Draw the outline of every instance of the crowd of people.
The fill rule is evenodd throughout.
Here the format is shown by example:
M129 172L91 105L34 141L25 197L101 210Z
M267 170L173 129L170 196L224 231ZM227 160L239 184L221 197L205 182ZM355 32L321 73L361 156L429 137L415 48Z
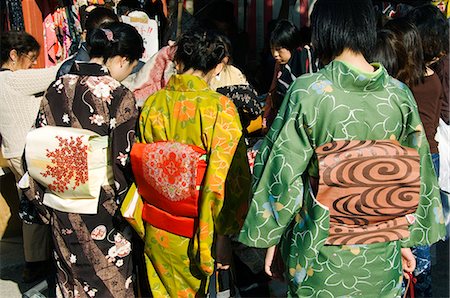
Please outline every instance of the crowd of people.
M439 125L449 125L448 80L449 22L436 6L429 4L404 10L388 20L378 20L372 0L317 0L311 12L311 30L298 30L290 21L282 19L275 24L270 36L272 80L266 94L258 94L252 78L234 62L234 54L240 51L233 37L212 21L200 21L163 47L145 64L139 61L144 51L143 39L133 26L123 23L111 9L99 6L91 10L86 17L84 39L77 53L62 63L45 69L34 68L41 46L27 32L13 31L1 34L0 125L1 151L15 177L21 202L25 261L24 280L28 282L48 274L56 297L213 297L226 290L243 297L270 297L269 280L276 279L287 285L284 295L303 297L400 297L414 289L418 297L432 297L431 270L432 244L449 238L449 194L438 184L439 173L450 169L440 162L439 144L435 138ZM122 14L134 9L129 1L123 1Z

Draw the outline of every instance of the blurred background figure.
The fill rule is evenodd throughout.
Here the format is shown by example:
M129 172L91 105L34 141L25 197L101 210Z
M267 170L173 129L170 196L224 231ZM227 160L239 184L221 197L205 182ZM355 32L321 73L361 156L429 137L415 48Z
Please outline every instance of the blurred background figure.
M0 122L1 148L3 156L7 161L17 183L24 173L22 157L24 151L26 135L31 129L36 119L43 93L55 78L59 65L44 69L32 69L36 62L40 50L40 46L33 36L23 31L9 31L1 34L1 61L0 84ZM23 275L24 282L32 282L49 274L49 263L51 248L51 238L49 226L43 224L33 207L26 200L21 200L20 215L24 222L22 226L23 234L24 255L26 263ZM22 195L19 190L19 198Z

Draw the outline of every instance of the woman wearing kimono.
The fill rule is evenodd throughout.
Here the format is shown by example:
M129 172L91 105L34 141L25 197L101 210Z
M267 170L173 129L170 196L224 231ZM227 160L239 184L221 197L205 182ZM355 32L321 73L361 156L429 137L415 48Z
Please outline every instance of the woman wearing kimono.
M95 29L88 38L91 61L76 63L69 74L63 76L50 86L43 99L37 121L37 127L52 126L80 128L94 132L102 136L108 136L109 150L108 158L111 164L113 179L109 179L101 187L96 214L84 214L60 211L43 205L45 188L30 178L30 188L27 192L27 197L35 203L48 220L52 228L57 276L57 284L62 297L134 297L132 275L130 229L122 224L123 220L118 217L118 207L128 188L129 180L128 156L134 139L134 131L138 116L134 97L131 92L119 83L129 75L144 51L142 38L133 26L118 22L105 25L102 29ZM58 155L58 152L77 152L74 148L65 147L48 153L56 155L56 165L51 173L54 177L54 182L59 186L74 179L81 180L80 156L73 154ZM28 164L29 170L32 165Z
M145 202L143 217L146 222L145 229L145 253L149 283L154 297L184 297L205 296L208 291L210 277L215 271L216 266L218 270L227 269L230 262L229 236L239 231L246 213L248 198L250 178L239 115L232 101L226 97L211 90L207 83L221 71L223 66L222 61L228 54L221 37L211 32L187 32L180 37L176 44L177 48L175 56L176 67L178 74L173 75L165 87L148 98L142 109L139 121L140 136L139 140L147 146L168 146L187 149L181 151L168 153L167 149L160 149L150 160L152 167L146 177L158 182L153 184L156 190L145 195L141 190L146 187L137 181L137 186ZM183 166L185 160L189 159L191 148L201 151L206 162L206 167L198 196L198 205L195 209L196 214L194 219L175 215L181 208L184 198L179 190L196 175L192 170ZM170 201L179 202L171 212L158 209L146 220L146 208L153 211L156 204L148 203L152 198L171 191L175 184L175 195ZM167 173L173 161L181 165L172 168L172 174ZM133 171L136 175L132 152ZM166 169L160 172L155 169Z
M370 64L364 59L376 41L375 20L371 1L349 1L317 0L312 13L313 45L326 67L315 74L305 75L297 79L289 89L278 114L256 160L254 170L253 197L249 212L239 238L244 244L257 247L270 247L266 256L266 271L270 276L275 244L279 246L285 265L285 276L289 282L288 295L304 297L395 297L401 294L402 269L409 273L414 270L415 262L409 247L434 243L445 236L439 190L433 169L429 148L413 96L407 86L392 78L380 64Z

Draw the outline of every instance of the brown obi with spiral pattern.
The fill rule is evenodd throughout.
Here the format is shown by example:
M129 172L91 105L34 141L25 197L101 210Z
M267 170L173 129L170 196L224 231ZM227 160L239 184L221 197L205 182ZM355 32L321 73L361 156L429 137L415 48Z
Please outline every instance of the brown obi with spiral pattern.
M333 245L356 244L366 244L398 240L409 236L408 226L413 222L415 212L419 202L420 182L420 160L417 150L401 146L397 141L385 140L377 141L339 141L328 143L315 149L319 162L320 180L317 201L328 208L330 212L330 222L329 235L325 244Z

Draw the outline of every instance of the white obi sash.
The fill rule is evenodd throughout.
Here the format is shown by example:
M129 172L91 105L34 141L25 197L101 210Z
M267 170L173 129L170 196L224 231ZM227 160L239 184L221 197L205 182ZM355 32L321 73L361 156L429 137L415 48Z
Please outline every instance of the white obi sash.
M98 202L102 185L111 184L113 180L112 168L110 164L109 155L108 136L102 136L90 130L67 127L46 126L33 130L27 134L25 156L30 176L46 188L43 200L44 205L63 212L86 214L97 214Z

